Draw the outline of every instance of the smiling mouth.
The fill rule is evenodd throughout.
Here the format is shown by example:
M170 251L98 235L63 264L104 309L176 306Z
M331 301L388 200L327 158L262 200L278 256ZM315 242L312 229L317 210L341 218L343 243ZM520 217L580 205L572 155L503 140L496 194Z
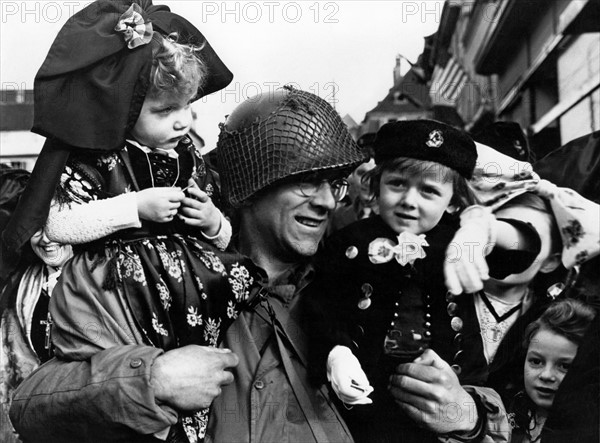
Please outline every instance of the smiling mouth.
M300 216L296 216L295 219L298 223L311 228L316 228L320 227L323 223L324 221L322 220L311 218L304 217Z

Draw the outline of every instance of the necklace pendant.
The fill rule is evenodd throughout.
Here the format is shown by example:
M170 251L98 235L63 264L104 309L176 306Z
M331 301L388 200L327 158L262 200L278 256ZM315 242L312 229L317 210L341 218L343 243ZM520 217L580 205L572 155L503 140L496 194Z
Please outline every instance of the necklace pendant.
M495 342L499 341L501 338L502 332L500 328L496 325L494 325L490 327L490 328L492 332L492 341Z
M41 320L40 323L41 325L45 326L45 335L44 348L48 351L51 347L51 330L53 322L50 314L48 311L47 315L46 320Z

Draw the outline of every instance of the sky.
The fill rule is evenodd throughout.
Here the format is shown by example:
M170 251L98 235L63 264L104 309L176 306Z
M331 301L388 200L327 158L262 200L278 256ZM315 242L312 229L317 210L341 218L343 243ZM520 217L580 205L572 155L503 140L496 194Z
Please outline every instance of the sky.
M204 137L208 150L215 146L218 135L218 125L245 98L289 84L316 94L331 102L342 116L348 114L358 123L386 94L393 82L392 74L398 53L414 62L423 49L423 38L437 31L444 1L229 1L155 0L154 4L165 4L198 27L234 75L234 80L227 88L195 103L194 108L198 115L197 130ZM19 1L1 0L0 5L0 81L3 89L31 89L36 72L41 65L56 34L71 15L87 6L90 1ZM409 68L403 61L403 72Z

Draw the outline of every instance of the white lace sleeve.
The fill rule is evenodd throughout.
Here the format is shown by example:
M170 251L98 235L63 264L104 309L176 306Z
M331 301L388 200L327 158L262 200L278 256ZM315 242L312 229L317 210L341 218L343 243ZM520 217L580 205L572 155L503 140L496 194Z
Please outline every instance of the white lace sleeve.
M112 198L100 200L94 200L87 202L74 202L67 204L52 203L46 225L46 231L49 238L54 241L66 244L81 244L102 238L120 230L135 227L142 227L138 214L136 192L120 194Z
M102 238L122 229L131 228L139 228L141 225L137 210L137 198L135 192L127 193L103 200L96 200L94 187L80 174L67 166L61 178L61 186L64 194L68 197L69 203L59 203L55 198L52 202L46 223L46 233L50 239L59 243L68 243L72 244L85 243Z

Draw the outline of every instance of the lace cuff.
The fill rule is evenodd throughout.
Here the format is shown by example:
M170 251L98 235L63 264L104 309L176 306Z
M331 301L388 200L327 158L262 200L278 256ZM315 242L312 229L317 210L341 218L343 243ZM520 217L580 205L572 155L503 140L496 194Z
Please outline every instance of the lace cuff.
M73 203L66 205L60 205L55 201L51 206L45 229L49 239L64 244L82 244L102 238L123 229L141 227L141 223L138 215L136 193L126 193L109 199L91 201L86 203Z
M217 234L213 236L209 236L202 232L203 237L208 240L212 242L217 248L223 251L227 248L230 242L232 235L232 228L231 224L228 219L223 216L222 212L220 213L221 219L221 223L220 228Z

